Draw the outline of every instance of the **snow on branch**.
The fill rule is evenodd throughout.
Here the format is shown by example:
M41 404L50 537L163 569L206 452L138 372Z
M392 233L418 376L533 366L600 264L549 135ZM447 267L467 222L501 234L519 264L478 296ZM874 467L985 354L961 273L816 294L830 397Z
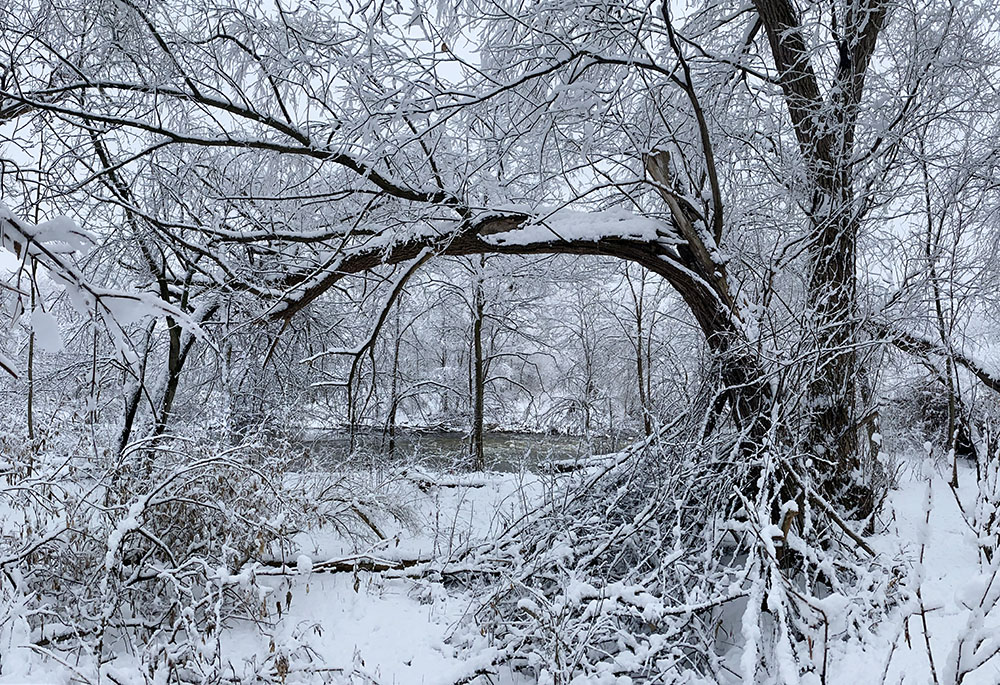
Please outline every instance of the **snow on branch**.
M953 349L946 349L940 344L917 333L899 330L887 322L868 321L866 326L875 336L890 343L902 351L926 358L941 357L939 358L951 357L955 362L969 371L985 385L996 392L1000 392L1000 373L990 367L989 363Z
M384 240L370 241L363 247L343 252L319 269L292 275L286 281L289 293L282 302L271 309L270 315L275 318L288 318L303 309L346 276L417 259L427 251L433 255L461 256L488 253L517 254L586 254L622 257L635 260L643 259L660 267L660 256L673 257L672 248L682 243L669 226L657 220L632 214L621 209L589 212L560 210L540 216L516 211L484 213L455 230L442 229L409 235L393 242L388 234Z
M184 323L185 327L196 335L202 335L197 321L176 307L149 293L139 293L103 288L92 284L75 263L75 257L96 242L94 238L75 224L69 217L61 216L40 224L33 224L19 218L4 204L0 202L0 245L21 260L20 274L29 262L43 267L54 282L64 288L74 308L81 314L99 319L107 331L116 349L129 364L135 363L137 358L123 326L150 316L169 315ZM42 346L51 349L61 348L58 327L49 314L32 312L32 326L36 334L43 337ZM0 353L0 367L17 378L16 363ZM23 308L19 298L15 309L19 313ZM19 288L11 287L14 291L23 296Z

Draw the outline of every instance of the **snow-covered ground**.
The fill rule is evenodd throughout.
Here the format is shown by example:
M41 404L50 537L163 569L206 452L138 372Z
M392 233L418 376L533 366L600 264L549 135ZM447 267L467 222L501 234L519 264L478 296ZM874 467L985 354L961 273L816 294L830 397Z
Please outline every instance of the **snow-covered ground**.
M874 548L892 558L904 552L920 583L923 611L918 600L903 604L866 643L852 643L832 661L830 685L859 685L863 683L949 684L955 682L959 641L973 629L984 635L1000 636L1000 607L979 615L978 604L989 587L993 569L980 562L976 534L966 521L975 511L975 471L967 467L960 469L960 486L956 495L948 484L948 476L935 469L918 465L904 473L900 488L891 494L885 518L889 523L889 530L870 541ZM997 685L1000 681L1000 662L1000 658L987 661L962 681L970 685Z
M477 599L471 591L402 572L324 572L322 562L344 558L352 551L344 541L320 535L302 539L304 556L292 567L269 570L275 574L264 583L273 590L263 599L259 624L247 623L229 627L217 645L236 678L251 678L256 667L287 655L287 682L306 682L305 667L322 669L331 682L447 685L472 681L477 673L491 673L490 683L509 685L531 682L522 675L492 665L495 654L476 626ZM921 577L922 610L915 597L900 604L892 615L864 639L831 647L827 684L904 683L955 683L957 644L970 630L1000 635L1000 610L978 614L974 609L988 584L990 568L982 567L975 536L957 502L969 516L975 509L975 474L967 469L960 473L961 485L957 499L943 474L915 463L885 506L886 531L870 539L872 547L888 558L901 560L908 577ZM452 550L493 536L522 515L548 484L545 478L521 474L496 474L443 481L447 484L430 487L422 474L414 477L410 518L404 522L388 516L378 522L388 539L367 551L367 558L392 560L447 559ZM17 668L4 668L0 683L98 681L84 666L58 665L36 652L28 653ZM104 668L101 682L147 683L126 658ZM964 680L965 684L988 685L1000 684L1000 660L990 660ZM933 656L933 674L927 651Z
M489 672L504 685L529 682L508 670L492 667L494 653L477 629L473 613L479 608L476 596L431 580L409 577L405 571L385 574L362 571L330 573L321 572L323 560L350 558L353 548L341 538L312 535L301 541L311 560L295 567L295 573L275 580L269 612L275 614L274 602L292 598L275 625L262 633L254 624L237 627L228 633L223 649L234 665L245 661L249 666L233 666L239 677L250 672L257 656L269 653L272 648L308 652L321 667L353 684L451 685L473 679L477 672ZM467 545L494 537L524 514L538 498L546 481L529 473L448 476L412 471L406 493L411 516L404 522L388 516L376 523L387 539L366 552L366 558L390 561L428 559L444 560ZM436 561L446 571L448 562Z
M309 644L323 657L328 667L369 674L378 683L418 683L451 685L490 665L492 654L484 639L475 640L475 597L434 583L404 579L383 580L376 574L359 573L357 585L350 575L320 577L320 573L294 580L292 607L276 630L283 635L315 625ZM924 541L921 594L937 679L942 685L954 682L956 644L975 616L971 607L985 586L975 535L966 521L944 473L915 463L903 473L900 488L891 494L884 515L889 529L871 539L872 547L889 558L904 560L908 572L920 573L920 541ZM423 518L418 532L401 530L400 557L419 557L428 552L447 552L447 544L487 538L518 514L543 484L534 479L527 483L508 473L470 482L478 488L432 488L418 506ZM920 606L906 601L865 642L852 642L830 652L829 685L861 685L867 683L923 684L935 681L930 668ZM1000 659L988 662L963 681L972 685L1000 684ZM960 473L960 495L967 516L975 509L975 473L967 468ZM493 683L527 682L505 669L493 676ZM984 617L984 627L1000 630L1000 608ZM243 648L260 641L250 629L243 631ZM930 521L925 525L928 490L930 494Z

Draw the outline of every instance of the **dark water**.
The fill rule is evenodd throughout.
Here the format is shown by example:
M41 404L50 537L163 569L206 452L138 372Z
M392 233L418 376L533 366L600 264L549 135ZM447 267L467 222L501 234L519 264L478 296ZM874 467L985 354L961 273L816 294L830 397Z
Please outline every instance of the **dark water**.
M471 467L468 434L457 431L421 431L397 429L393 454L389 453L389 438L380 431L362 430L355 433L353 452L349 434L341 431L316 433L300 441L319 462L341 463L354 460L361 462L375 461L384 464L417 462L436 467ZM585 436L539 433L491 432L484 435L484 451L488 469L499 471L517 471L523 468L531 470L548 461L583 459L592 455L613 452L626 446L633 439L625 436L593 436L588 440Z

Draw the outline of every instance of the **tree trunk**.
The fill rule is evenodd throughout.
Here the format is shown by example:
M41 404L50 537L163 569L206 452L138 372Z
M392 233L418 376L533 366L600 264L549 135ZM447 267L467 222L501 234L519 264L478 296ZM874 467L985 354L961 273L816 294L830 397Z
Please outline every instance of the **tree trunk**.
M814 230L813 270L809 286L809 303L814 316L817 368L806 389L810 409L808 437L824 495L864 518L874 504L866 500L866 494L856 487L856 475L860 466L859 423L855 414L857 402L859 368L856 350L858 326L855 270L857 227L846 215L847 208L842 209L825 221L817 221Z
M155 318L147 326L145 333L143 357L136 380L136 386L126 399L123 425L119 440L118 455L122 454L129 443L144 390L145 376L151 345L152 336L156 323Z
M196 337L189 333L185 341L184 330L176 320L168 316L164 320L168 328L169 342L166 376L163 393L161 397L159 412L153 435L158 436L162 435L166 429L176 396L184 365L196 341ZM220 304L216 302L206 307L198 316L198 323L202 324L211 319L218 310ZM180 303L184 304L184 298Z
M473 411L470 444L473 467L477 470L485 470L484 437L484 411L485 369L482 339L483 330L484 308L483 269L485 265L485 257L480 255L478 267L476 271L474 292L472 332L473 342Z
M183 360L181 345L182 328L173 318L168 316L166 322L168 333L168 352L166 376L157 419L153 434L155 436L160 436L165 432L179 383Z
M388 430L388 456L390 460L395 456L395 445L397 413L399 403L398 390L399 357L400 345L400 318L399 309L397 305L395 316L395 336L394 340L391 379L389 414L387 418Z
M34 465L34 456L37 448L34 424L34 370L35 348L35 334L33 326L29 334L27 368L27 429L29 442L28 459L26 474L29 479L33 475ZM31 283L31 310L33 315L36 304L36 263L32 262Z
M852 171L857 114L862 97L867 69L886 18L889 4L886 0L863 0L843 6L835 4L830 10L840 29L833 28L832 36L839 51L839 63L831 85L823 93L794 0L753 0L766 32L776 71L813 193L809 213L811 274L807 294L816 324L814 346L818 367L806 390L810 415L806 439L814 457L823 494L860 518L870 515L876 505L869 489L858 485L856 477L860 461L856 408L859 370L855 348L860 328L857 313L855 264L860 211L855 205Z
M649 409L648 369L644 369L644 351L643 344L644 340L643 317L644 313L645 275L641 276L637 293L629 274L628 268L626 265L625 277L629 285L634 307L633 311L635 318L635 341L634 345L637 377L636 375L639 401L645 435L649 436L652 432L651 418Z

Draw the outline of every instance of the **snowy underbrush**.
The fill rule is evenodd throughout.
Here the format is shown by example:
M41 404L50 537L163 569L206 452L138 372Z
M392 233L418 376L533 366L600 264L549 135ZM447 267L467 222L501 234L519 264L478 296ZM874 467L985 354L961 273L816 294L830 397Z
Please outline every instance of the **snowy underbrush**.
M639 683L855 684L861 682L992 684L1000 679L995 657L1000 647L1000 555L996 554L1000 455L995 446L977 467L961 470L962 489L955 490L917 454L902 471L901 489L890 494L873 537L861 538L811 486L807 473L787 454L765 449L755 461L744 458L730 439L694 440L683 426L617 455L594 458L543 473L451 474L420 468L311 470L302 452L270 442L225 446L173 439L136 445L115 463L103 464L52 446L24 455L11 460L3 484L0 622L0 682L163 683L493 683L497 685Z
M830 644L863 639L895 601L898 578L890 564L867 558L854 539L831 527L826 510L817 511L805 477L787 502L789 462L766 453L754 464L741 457L732 440L688 441L680 428L620 454L571 465L550 474L447 475L408 467L379 473L356 468L308 472L308 460L294 448L248 442L234 447L174 439L138 443L112 464L80 461L52 449L33 455L33 472L11 471L4 486L3 603L0 613L0 677L7 680L57 665L78 682L378 682L381 671L415 677L416 653L402 664L371 669L361 651L334 658L349 643L377 653L385 649L356 634L330 636L330 616L345 605L363 606L377 615L394 606L388 625L426 610L452 622L450 630L433 629L439 683L489 678L502 682L598 683L611 682L794 682L825 679ZM356 616L357 631L371 618Z
M882 556L901 559L903 574L896 593L901 601L871 633L839 645L831 659L831 676L826 682L837 685L863 683L994 685L1000 681L1000 557L995 553L998 543L993 514L1000 503L996 486L1000 465L1000 454L995 445L979 444L978 464L958 463L959 487L952 486L952 464L932 461L923 450L901 455L900 487L891 494L883 512L884 528L869 541Z
M268 626L291 598L274 598L274 584L262 582L257 572L282 567L298 548L297 535L320 526L346 540L373 536L366 506L392 512L392 507L381 506L369 480L342 474L299 474L290 467L302 465L302 455L293 449L248 442L235 446L172 438L135 444L111 464L79 456L79 446L51 446L10 463L0 490L3 528L0 540L0 676L15 681L40 679L38 664L61 665L63 676L84 682L222 682L231 678L234 670L221 647L222 633L237 622ZM291 670L313 661L314 654L285 646L256 659L250 680L283 680Z
M765 452L755 464L742 459L733 443L682 440L679 432L626 452L563 483L539 509L495 540L469 551L466 562L489 578L477 620L497 651L495 659L539 683L721 682L770 683L826 682L830 648L839 642L864 640L899 599L901 574L895 559L878 556L844 523L800 475L793 477L798 489L786 502L781 495L790 491L791 461ZM752 498L738 495L757 490Z

